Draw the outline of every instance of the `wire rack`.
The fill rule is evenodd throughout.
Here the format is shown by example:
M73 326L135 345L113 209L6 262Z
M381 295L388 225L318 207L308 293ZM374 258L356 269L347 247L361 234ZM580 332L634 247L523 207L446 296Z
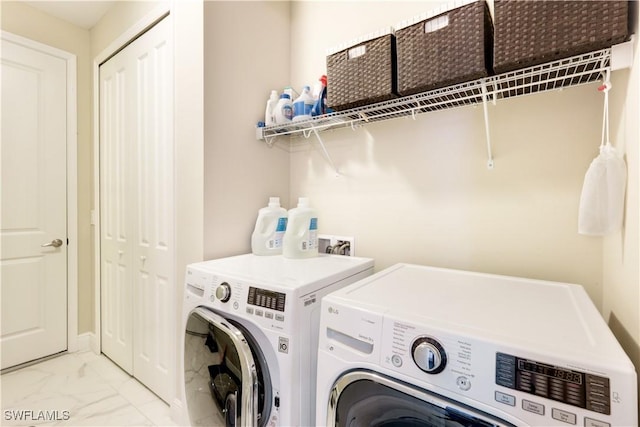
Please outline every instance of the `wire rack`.
M602 79L606 72L610 71L611 50L609 48L556 61L430 91L348 110L337 112L290 124L258 128L258 139L264 139L270 146L278 136L290 135L294 136L301 135L308 138L311 134L330 129L345 127L356 127L363 124L435 111L482 103L494 102L498 100L591 83Z

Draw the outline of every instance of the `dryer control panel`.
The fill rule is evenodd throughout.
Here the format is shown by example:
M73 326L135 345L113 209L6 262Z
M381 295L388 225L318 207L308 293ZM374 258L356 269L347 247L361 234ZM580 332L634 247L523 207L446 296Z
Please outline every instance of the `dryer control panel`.
M607 415L611 414L610 387L608 378L574 370L559 367L533 360L498 352L496 356L496 384L512 389L561 402L570 405Z

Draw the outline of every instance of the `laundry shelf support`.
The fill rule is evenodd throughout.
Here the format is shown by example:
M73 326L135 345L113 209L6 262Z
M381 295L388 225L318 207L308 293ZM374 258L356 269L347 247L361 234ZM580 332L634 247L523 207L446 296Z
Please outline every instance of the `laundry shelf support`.
M488 112L488 106L487 108L488 98L488 94L486 85L483 79L482 90L483 104L483 108L485 128L485 132L487 147L487 158L488 156L487 165L487 169L494 169L494 163L491 145L490 132Z
M339 171L326 148L326 147L321 137L316 128L312 128L312 130L316 137L323 151L325 157L328 162L335 172L337 177L340 175Z

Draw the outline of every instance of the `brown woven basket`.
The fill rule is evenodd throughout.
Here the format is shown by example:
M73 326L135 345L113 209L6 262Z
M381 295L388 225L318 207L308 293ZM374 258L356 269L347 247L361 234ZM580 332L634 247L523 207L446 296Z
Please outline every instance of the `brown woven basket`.
M397 97L396 88L395 37L390 33L327 56L327 105L336 110L341 110L383 101ZM350 53L355 50L364 49L362 55L350 58Z
M494 0L494 27L495 27L493 68L498 73L509 71L609 47L626 39L628 35L628 11L629 5L627 1L604 0L557 1L522 0Z
M396 31L398 62L398 93L404 96L483 77L488 75L491 62L492 36L492 25L489 10L486 1L482 0L465 5ZM439 19L448 19L447 25L434 31L428 31L428 24Z

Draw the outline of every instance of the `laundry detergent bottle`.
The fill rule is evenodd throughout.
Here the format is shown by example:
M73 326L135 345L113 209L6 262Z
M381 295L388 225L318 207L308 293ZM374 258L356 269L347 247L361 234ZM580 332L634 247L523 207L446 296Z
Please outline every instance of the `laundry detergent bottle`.
M280 205L279 197L270 197L268 206L259 210L254 230L252 234L251 241L252 253L256 255L275 255L282 254L283 246L283 239L287 225L288 211Z
M279 100L276 106L274 112L274 117L275 123L279 125L288 123L292 121L293 115L293 105L291 99L289 95L285 93L282 93Z
M270 96L269 100L267 102L265 110L265 125L268 126L274 125L276 123L274 115L277 104L279 100L278 94L276 90L272 90Z
M311 118L311 111L314 104L314 100L311 95L309 86L304 86L302 92L298 98L293 102L293 121L299 121L306 120Z
M318 223L318 218L316 210L310 207L308 198L300 196L297 207L289 210L287 228L284 236L283 249L283 256L286 258L306 258L313 257L318 255L318 239L317 235Z

